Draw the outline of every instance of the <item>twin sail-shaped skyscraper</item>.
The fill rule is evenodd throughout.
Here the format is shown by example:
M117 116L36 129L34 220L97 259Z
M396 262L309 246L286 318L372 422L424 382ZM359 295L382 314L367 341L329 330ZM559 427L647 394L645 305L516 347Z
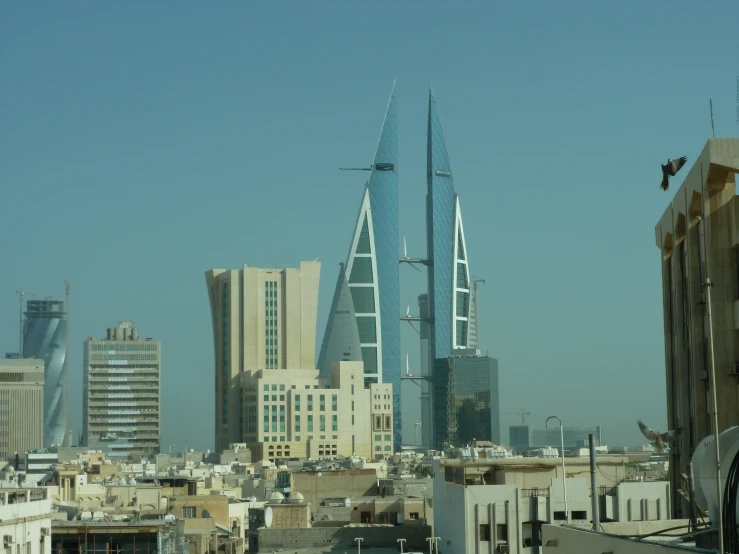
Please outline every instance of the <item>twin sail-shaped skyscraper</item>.
M393 384L394 440L397 451L401 442L400 384L401 379L399 269L400 254L398 186L397 97L394 84L373 161L363 193L346 263L341 266L318 362L321 373L328 374L333 363L343 360L364 361L365 381ZM421 321L429 336L428 366L423 373L430 378L434 359L451 356L454 349L476 348L476 332L470 292L470 277L461 216L443 131L432 90L429 97L427 182L427 231L428 259L419 261L428 266L428 313Z

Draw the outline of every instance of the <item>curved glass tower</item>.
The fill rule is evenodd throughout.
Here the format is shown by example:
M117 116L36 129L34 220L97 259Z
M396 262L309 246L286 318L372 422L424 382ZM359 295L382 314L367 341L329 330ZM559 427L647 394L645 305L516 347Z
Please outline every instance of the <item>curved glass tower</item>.
M27 358L35 357L43 360L45 365L44 376L44 446L65 445L68 425L67 386L67 319L63 301L39 300L29 300L26 304L24 327L23 356Z
M398 188L397 114L397 97L394 83L368 181L364 191L346 265L341 271L318 363L322 375L328 375L332 364L337 361L360 359L364 362L366 383L388 383L393 385L393 433L396 450L401 445L400 391L400 338ZM340 309L350 295L354 313L347 316L347 309Z
M431 340L431 359L443 358L454 354L453 349L476 348L474 310L471 311L470 278L461 212L454 186L453 176L440 116L433 92L429 91L427 159L427 244L430 267L428 274L429 303L433 330Z

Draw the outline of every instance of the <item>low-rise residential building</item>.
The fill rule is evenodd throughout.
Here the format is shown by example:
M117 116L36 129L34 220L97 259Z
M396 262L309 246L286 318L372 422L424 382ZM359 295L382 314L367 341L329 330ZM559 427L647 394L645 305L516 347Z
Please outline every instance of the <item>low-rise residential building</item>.
M26 554L52 554L51 536L52 501L45 488L35 489L0 489L0 532L6 552L22 552Z
M506 551L524 553L540 552L542 526L548 523L567 523L588 526L592 520L589 459L569 458L566 463L566 506L563 486L561 459L539 459L513 458L502 460L434 460L434 534L443 538L439 548L443 554L464 554L468 552ZM599 508L602 521L652 521L669 519L670 487L666 481L647 483L624 483L625 457L598 457Z

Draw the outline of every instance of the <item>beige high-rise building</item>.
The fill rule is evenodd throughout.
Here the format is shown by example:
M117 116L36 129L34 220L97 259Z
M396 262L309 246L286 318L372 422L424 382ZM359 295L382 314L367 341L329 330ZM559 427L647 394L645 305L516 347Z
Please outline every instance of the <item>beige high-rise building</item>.
M43 432L44 410L43 394L44 382L44 363L42 359L32 358L28 359L0 359L0 460L7 460L9 455L43 447Z
M265 370L309 370L315 367L316 322L320 271L320 262L300 262L299 268L267 269L246 266L236 270L211 269L205 273L209 295L214 333L216 412L215 424L216 450L221 453L231 443L241 442L238 426L230 424L237 420L242 401L234 384L235 378L244 371Z
M131 322L123 321L113 328L109 328L105 339L95 340L90 336L84 344L83 375L83 445L103 450L113 459L126 459L157 455L160 450L161 346L159 341L139 338L137 329Z
M682 187L678 176L672 178L674 196L656 227L656 242L661 254L662 272L668 429L685 428L679 440L670 450L670 479L673 492L685 487L681 474L687 475L692 454L705 437L712 434L713 411L710 377L711 359L705 279L709 277L714 286L710 288L718 411L719 432L739 424L739 295L739 201L736 195L736 175L739 171L739 139L710 139L689 170L687 166L677 175L685 178ZM688 504L680 495L674 494L673 517L687 517Z
M329 379L319 377L319 371L302 369L278 370L251 370L241 373L236 380L233 397L239 399L240 409L231 420L231 427L251 450L253 460L274 460L294 457L319 459L324 457L357 455L371 460L393 453L393 436L392 384L365 384L363 362L344 361L333 364Z

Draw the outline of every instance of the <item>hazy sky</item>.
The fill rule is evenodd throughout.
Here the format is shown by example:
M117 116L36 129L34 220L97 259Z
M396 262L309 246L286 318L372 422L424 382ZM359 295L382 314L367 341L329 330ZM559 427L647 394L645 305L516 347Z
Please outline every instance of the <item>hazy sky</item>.
M336 170L371 163L393 79L398 78L401 233L412 255L423 255L427 97L432 82L442 116L463 214L472 274L481 278L480 329L482 347L500 360L501 411L529 410L534 424L555 413L567 424L602 424L607 444L643 443L635 418L662 429L666 421L660 260L653 229L682 179L667 193L659 191L661 161L686 154L691 165L711 134L708 100L713 97L717 136L736 136L739 2L647 2L295 2L46 2L0 3L0 351L17 351L17 288L63 299L65 278L72 284L71 427L81 432L82 342L122 320L133 320L142 335L163 341L163 445L213 448L213 344L204 270L242 266L285 267L318 257L323 261L318 328L320 344L339 263L345 259L365 176ZM426 284L423 275L404 265L401 271L401 310ZM413 442L417 387L404 382L406 440ZM417 334L404 327L402 348L418 363ZM501 437L520 417L503 413Z

